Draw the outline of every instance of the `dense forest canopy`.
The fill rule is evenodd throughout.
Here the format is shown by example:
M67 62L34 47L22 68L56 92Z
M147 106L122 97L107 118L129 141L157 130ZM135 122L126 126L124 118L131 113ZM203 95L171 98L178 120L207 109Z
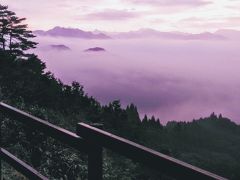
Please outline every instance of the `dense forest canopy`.
M208 117L190 122L169 122L164 126L159 122L161 121L153 116L149 118L145 115L143 119L140 118L137 108L133 103L124 108L121 106L121 102L118 100L111 102L107 105L101 105L94 97L90 97L84 90L82 85L77 82L73 82L69 85L63 83L50 72L46 71L46 65L36 55L26 53L26 50L33 48L38 44L31 40L34 36L31 31L27 30L27 25L21 23L26 19L24 18L18 18L14 12L9 11L7 6L0 6L0 100L10 104L64 128L75 131L76 125L80 120L87 122L99 122L104 124L105 130L121 136L187 162L231 179L240 179L240 127L227 118L213 113ZM1 145L8 150L30 164L46 176L52 177L52 179L86 179L86 157L50 138L46 137L40 133L31 131L28 127L19 124L4 115L0 114L1 122ZM104 179L170 179L152 171L141 165L132 162L108 151L104 151L104 156L105 160L104 167ZM4 164L1 171L5 179L19 179L23 177L15 173L8 165Z

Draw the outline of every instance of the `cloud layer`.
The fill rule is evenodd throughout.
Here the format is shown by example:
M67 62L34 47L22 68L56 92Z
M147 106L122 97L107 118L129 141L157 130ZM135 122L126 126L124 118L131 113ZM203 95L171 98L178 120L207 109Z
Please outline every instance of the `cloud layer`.
M87 93L95 97L103 103L107 103L119 98L124 106L132 102L137 105L141 114L155 115L163 122L171 120L190 120L211 114L212 112L221 113L235 121L240 123L240 114L239 110L240 102L240 95L239 91L240 87L240 75L239 71L240 63L239 59L240 53L239 49L240 45L236 38L224 41L208 40L193 40L189 41L181 40L134 39L125 39L97 40L91 41L76 39L45 39L41 36L39 44L43 46L49 43L56 44L65 44L71 48L72 52L61 52L57 53L54 51L38 48L37 53L42 59L46 60L48 68L55 73L56 76L66 82L70 82L76 80L83 84ZM94 54L81 52L89 47L103 47L107 52ZM235 33L231 31L224 31L220 33Z
M237 20L240 16L239 6L240 8L240 1L220 0L146 0L80 0L65 0L61 1L55 0L41 0L41 4L36 0L27 1L25 0L2 0L1 3L9 6L11 10L16 11L17 15L26 17L30 28L35 29L49 29L56 26L73 27L80 28L86 30L92 30L97 29L105 31L128 31L143 28L148 28L157 29L163 31L181 31L194 32L215 31L220 28L223 29L225 28L240 29L240 25ZM196 18L200 21L196 22L181 23L186 19L189 19L192 18Z
M203 0L127 0L125 1L131 2L135 4L144 4L154 6L158 5L156 6L200 6L209 4L213 3L211 1Z
M85 16L85 19L90 20L121 20L126 20L139 17L140 15L138 13L126 10L117 10L111 9L107 9L99 12L90 13Z

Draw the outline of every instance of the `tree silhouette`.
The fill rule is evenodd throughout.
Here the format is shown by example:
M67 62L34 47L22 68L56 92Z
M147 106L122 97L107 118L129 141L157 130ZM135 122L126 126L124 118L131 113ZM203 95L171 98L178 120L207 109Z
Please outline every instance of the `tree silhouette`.
M0 4L0 38L1 50L7 52L8 52L12 55L23 57L29 56L29 54L25 53L26 50L36 47L37 43L30 40L28 40L34 37L35 37L32 32L32 31L27 30L27 24L23 24L22 22L27 19L17 17L15 13L11 11L8 10L8 6L4 6Z

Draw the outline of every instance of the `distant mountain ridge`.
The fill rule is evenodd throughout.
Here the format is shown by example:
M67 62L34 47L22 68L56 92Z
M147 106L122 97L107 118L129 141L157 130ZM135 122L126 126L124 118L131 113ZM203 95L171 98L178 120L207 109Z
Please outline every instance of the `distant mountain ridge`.
M70 50L70 48L68 46L61 44L57 45L50 45L51 48L57 50Z
M35 35L44 36L52 36L69 37L79 38L90 39L109 39L110 37L102 33L94 33L90 31L84 31L80 29L74 28L66 28L58 26L46 31L41 30L37 30L33 32Z
M36 35L41 36L66 37L80 38L87 39L112 39L110 38L119 39L130 39L151 38L167 39L184 40L217 40L236 39L240 39L240 31L236 30L225 29L219 30L213 33L209 32L197 33L189 33L173 31L171 32L164 32L148 28L141 29L133 31L125 32L111 32L95 30L96 31L84 31L80 29L74 28L66 28L57 26L47 31L39 30L32 32Z
M92 47L94 48L89 48L84 51L86 52L102 52L107 51L103 48L99 47Z
M221 29L217 31L214 33L220 35L225 36L231 39L240 39L240 31L239 30L225 29Z
M188 40L223 40L227 39L225 36L218 34L207 32L195 34L190 33L178 32L163 32L152 29L141 29L139 30L127 32L117 33L113 33L109 34L111 37L116 38L154 38L169 39Z

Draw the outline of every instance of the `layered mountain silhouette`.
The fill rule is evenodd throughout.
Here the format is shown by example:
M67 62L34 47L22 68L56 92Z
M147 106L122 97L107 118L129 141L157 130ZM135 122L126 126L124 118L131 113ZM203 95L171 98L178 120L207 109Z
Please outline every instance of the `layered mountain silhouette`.
M68 46L61 44L57 45L50 45L51 49L63 51L64 49L64 51L69 50L71 50Z
M176 31L170 32L163 32L156 30L147 28L134 31L124 32L106 32L97 30L93 31L84 31L80 29L74 28L66 28L57 26L52 29L45 31L41 30L37 30L33 33L39 36L44 36L65 37L81 38L86 39L112 39L110 38L119 39L129 39L134 38L132 39L147 38L172 39L179 40L216 40L237 39L235 38L240 39L240 31L234 30L222 29L224 30L219 30L213 33L208 32L193 34L194 33L174 32Z
M86 52L102 52L107 51L103 48L99 47L92 47L94 48L89 48L84 51Z
M189 40L214 40L212 39L218 40L222 40L227 39L226 37L220 34L213 33L207 32L197 34L178 32L163 32L151 29L139 29L141 30L127 32L119 33L110 33L109 35L114 38L153 38L170 39Z
M227 37L231 39L240 39L240 31L236 30L226 29L221 29L215 32L215 34L216 34Z
M52 29L45 31L41 30L37 30L33 32L35 34L41 36L52 36L69 37L79 38L90 39L109 39L110 37L102 33L94 33L90 31L84 31L80 29L74 28L66 28L57 26Z

